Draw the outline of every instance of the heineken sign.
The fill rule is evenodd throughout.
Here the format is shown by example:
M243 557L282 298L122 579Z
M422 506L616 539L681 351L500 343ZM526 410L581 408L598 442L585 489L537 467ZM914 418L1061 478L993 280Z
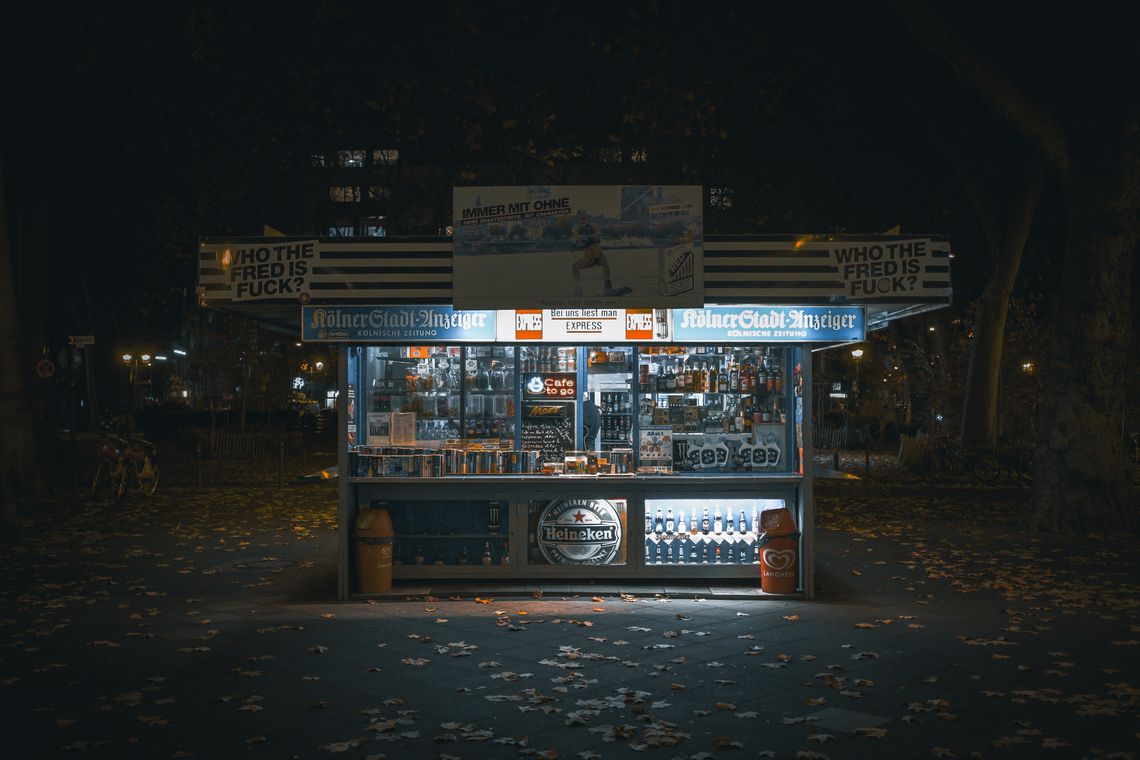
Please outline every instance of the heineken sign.
M599 499L568 499L553 501L546 505L539 516L536 534L536 540L542 556L549 564L566 565L605 565L613 563L620 553L622 537L621 519L616 505L609 500Z

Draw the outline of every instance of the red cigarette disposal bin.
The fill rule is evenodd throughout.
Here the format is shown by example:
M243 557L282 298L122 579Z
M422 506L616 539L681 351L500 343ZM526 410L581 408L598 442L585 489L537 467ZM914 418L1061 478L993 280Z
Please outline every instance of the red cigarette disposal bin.
M390 517L386 509L361 509L355 522L354 530L358 593L369 594L383 593L392 590L393 547L394 531Z
M761 582L762 592L777 594L795 594L797 587L799 559L798 553L800 536L789 509L781 508L761 511L760 519L762 532L759 538Z

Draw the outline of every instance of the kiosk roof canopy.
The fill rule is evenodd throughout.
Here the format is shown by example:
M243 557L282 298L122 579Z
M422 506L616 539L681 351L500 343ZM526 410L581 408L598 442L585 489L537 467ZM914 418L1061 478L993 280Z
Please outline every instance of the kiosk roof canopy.
M204 240L199 246L198 283L201 305L243 311L270 325L298 333L301 304L347 305L452 304L452 241L446 237L392 237L377 239L252 237ZM709 305L753 304L864 305L867 329L877 329L891 320L947 306L951 301L950 244L944 236L917 235L905 236L738 235L705 237L703 246L704 302Z

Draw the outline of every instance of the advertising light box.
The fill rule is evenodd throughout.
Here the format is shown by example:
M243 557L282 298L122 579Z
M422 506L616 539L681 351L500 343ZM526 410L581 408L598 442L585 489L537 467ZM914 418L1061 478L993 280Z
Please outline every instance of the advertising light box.
M413 305L406 306L302 306L302 340L309 342L393 342L432 343L493 342L496 337L496 311L463 311L440 305Z
M844 342L859 341L865 338L865 310L861 307L782 306L717 306L692 309L674 309L672 315L672 340L678 343L753 343Z
M563 309L499 310L498 315L497 341L505 343L534 342L563 344L570 343L601 343L660 342L669 340L668 309Z

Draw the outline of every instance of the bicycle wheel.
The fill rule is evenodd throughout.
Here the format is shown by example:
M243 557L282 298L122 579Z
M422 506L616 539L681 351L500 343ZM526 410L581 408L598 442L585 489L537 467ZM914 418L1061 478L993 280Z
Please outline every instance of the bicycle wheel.
M133 462L126 462L120 469L118 478L115 484L115 504L119 503L125 494L130 484L137 481L135 466Z
M101 459L98 466L90 488L90 500L95 503L104 483L108 478L108 465L106 461Z
M154 494L158 485L159 475L159 468L157 464L148 459L144 461L143 467L137 474L137 485L139 492L146 496L150 496Z
M986 451L977 451L971 459L970 475L977 481L988 484L994 482L1000 476L1000 464L997 458L992 452Z

